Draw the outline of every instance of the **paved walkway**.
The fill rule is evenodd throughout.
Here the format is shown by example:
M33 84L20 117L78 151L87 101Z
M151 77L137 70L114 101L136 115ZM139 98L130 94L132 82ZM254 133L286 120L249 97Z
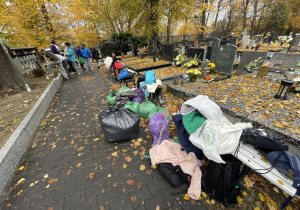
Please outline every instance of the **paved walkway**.
M109 143L104 139L104 135L99 125L98 114L107 107L105 102L111 82L102 76L100 72L94 68L94 71L82 73L63 83L60 90L56 95L41 125L37 131L31 146L26 153L20 163L19 168L11 182L0 203L0 209L44 209L48 210L65 209L83 209L88 210L101 209L205 209L209 207L203 200L199 201L183 200L183 194L171 197L170 193L181 192L188 187L172 188L159 176L158 171L151 168L150 161L142 158L144 152L147 155L153 141L147 138L142 127L140 137L134 141L115 144Z

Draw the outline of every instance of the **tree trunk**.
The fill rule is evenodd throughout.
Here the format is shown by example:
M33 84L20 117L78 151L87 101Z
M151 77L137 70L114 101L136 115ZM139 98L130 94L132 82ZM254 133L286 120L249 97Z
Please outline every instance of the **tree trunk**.
M217 8L217 12L216 15L213 29L217 28L216 27L218 16L220 9L220 5L221 7L222 0L219 0Z
M254 10L253 17L251 25L251 36L253 36L255 31L254 32L254 28L256 20L257 14L258 0L254 0Z
M150 24L151 34L151 38L154 42L154 54L156 55L158 54L157 47L158 29L158 12L159 0L150 0Z
M167 30L167 40L166 41L168 45L169 43L170 34L171 28L171 20L168 16Z
M206 13L207 9L204 9L202 13L202 27L201 28L202 30L200 34L200 39L203 40L204 38L204 31L206 24ZM208 3L208 0L204 0L205 8Z
M249 2L249 0L246 0L246 2L243 1L243 11L244 15L243 26L243 30L244 32L247 26L247 22L246 24L247 20L247 13Z
M43 15L44 20L45 20L46 29L48 33L48 36L51 37L56 38L55 36L55 32L53 28L53 26L51 22L44 2L43 4L42 2L41 7L41 11Z
M16 89L20 89L25 88L26 81L25 80L22 76L19 70L17 69L4 44L0 41L0 90Z
M230 2L230 9L228 19L227 27L226 28L225 34L226 36L229 32L230 24L231 24L232 14L232 0L228 1Z

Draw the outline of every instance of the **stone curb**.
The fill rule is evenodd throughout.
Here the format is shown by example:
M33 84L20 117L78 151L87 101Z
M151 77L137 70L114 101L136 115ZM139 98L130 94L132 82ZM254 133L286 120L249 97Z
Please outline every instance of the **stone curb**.
M53 79L45 90L20 124L5 144L0 151L0 196L5 190L5 186L9 183L15 172L19 162L27 150L27 148L30 144L31 141L43 118L47 111L49 106L53 99L57 91L62 83L63 79L60 74L57 78Z
M270 128L268 126L261 123L252 119L249 119L247 115L245 115L237 113L222 105L217 103L220 107L225 117L232 123L244 122L248 122L252 123L253 126L258 128L271 130L273 131L283 139L285 140L289 147L289 151L299 156L300 156L300 151L299 146L300 148L300 142L296 139L282 132L277 131ZM198 95L197 94L177 88L171 87L171 86L167 84L167 91L180 98L194 97Z

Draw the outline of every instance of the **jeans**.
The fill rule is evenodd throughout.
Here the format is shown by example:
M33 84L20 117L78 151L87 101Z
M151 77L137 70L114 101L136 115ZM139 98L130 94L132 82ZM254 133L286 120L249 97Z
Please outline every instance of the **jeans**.
M69 60L68 59L68 63L71 71L74 72L79 73L78 69L75 62L73 62Z
M85 62L86 65L88 70L92 70L91 63L91 62L90 58L84 58Z
M100 59L95 59L98 69L100 66Z
M66 58L65 60L62 61L62 64L69 78L70 74L67 67L68 62Z
M63 78L69 79L68 78L67 73L66 73L61 60L57 60L59 61L52 62L48 64L47 65L47 69L48 73L53 74L53 68L56 64L58 67L58 69L61 74L62 74Z

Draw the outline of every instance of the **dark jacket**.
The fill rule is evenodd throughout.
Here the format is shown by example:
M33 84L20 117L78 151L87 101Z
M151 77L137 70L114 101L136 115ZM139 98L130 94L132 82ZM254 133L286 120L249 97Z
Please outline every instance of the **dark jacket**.
M76 48L76 54L77 56L81 56L81 49L80 48Z
M97 59L101 58L100 57L99 51L97 49L93 49L92 52L92 58Z
M51 44L50 46L51 52L55 54L59 54L61 52L59 51L58 51L54 44Z
M181 114L177 114L172 116L172 119L174 122L178 132L178 137L180 144L184 150L188 153L192 152L196 155L199 160L203 159L203 154L202 150L195 146L190 142L189 137L190 136L186 130L185 130L182 119L182 115Z
M55 54L50 51L47 51L46 49L45 54L46 58L50 58L50 60L56 62L56 61L60 61L60 60Z

